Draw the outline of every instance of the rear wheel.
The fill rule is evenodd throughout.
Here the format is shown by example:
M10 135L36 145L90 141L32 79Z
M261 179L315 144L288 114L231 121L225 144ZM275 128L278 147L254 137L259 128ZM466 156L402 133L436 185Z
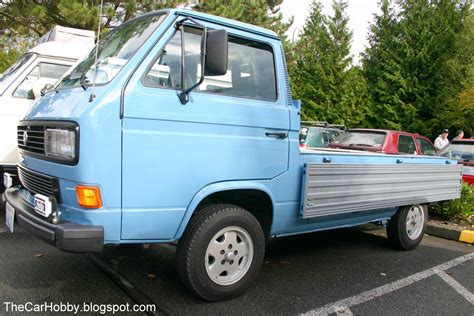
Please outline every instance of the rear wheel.
M387 227L387 234L388 238L395 247L404 250L411 250L416 248L423 238L425 231L428 217L427 208L423 205L413 205L399 208L397 212L389 221Z
M182 281L189 289L202 298L209 301L218 301L238 296L245 292L255 279L263 262L265 247L265 238L260 224L252 214L244 209L234 205L218 204L203 209L192 218L183 236L179 242L176 256L177 270Z

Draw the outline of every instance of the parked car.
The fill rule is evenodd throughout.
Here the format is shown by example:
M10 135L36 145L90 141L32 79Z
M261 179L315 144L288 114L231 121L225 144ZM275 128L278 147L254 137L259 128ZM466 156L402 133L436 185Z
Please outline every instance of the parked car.
M463 181L464 181L474 186L474 139L463 139L459 140L453 140L450 145L449 145L440 152L439 156L447 157L458 160L458 164L459 163L464 165L463 170Z
M431 141L426 137L413 133L399 131L376 129L350 129L331 143L328 147L335 148L358 150L391 154L408 154L432 156L436 155L436 151Z
M300 129L299 138L300 148L326 148L332 141L343 133L344 133L345 127L344 125L337 125L329 124L325 122L320 122L302 121L302 128Z

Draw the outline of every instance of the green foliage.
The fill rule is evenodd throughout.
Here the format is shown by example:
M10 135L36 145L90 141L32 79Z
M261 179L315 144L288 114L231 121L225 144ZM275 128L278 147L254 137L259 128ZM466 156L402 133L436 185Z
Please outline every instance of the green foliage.
M359 126L364 125L371 112L367 106L368 94L366 87L365 80L359 67L351 66L350 45L352 34L348 27L348 18L346 14L347 3L343 1L333 1L333 15L328 17L322 14L322 6L320 2L314 1L309 15L300 38L293 50L292 62L289 66L293 97L302 100L302 119L326 121L333 123L344 124L348 126Z
M471 2L462 0L433 1L423 0L408 0L401 2L399 10L388 0L382 0L380 4L382 13L376 16L369 37L369 46L364 53L363 64L364 72L373 104L370 106L376 114L372 123L375 127L400 129L419 133L435 137L442 128L463 129L467 130L472 123L460 110L459 97L467 71L467 65L473 60L472 47L467 48L474 39L470 37L461 40L461 35L465 31L466 19L473 14L470 10Z
M86 1L58 0L60 1L0 1L0 74L24 52L33 45L35 40L56 25L97 31L100 0ZM126 1L104 0L103 17L101 21L102 32L106 33L110 27L118 25L138 15L151 11L174 6L182 1L176 0L155 1L151 0L133 1Z
M274 31L281 36L285 38L285 34L292 22L286 23L282 22L283 17L279 10L279 6L284 0L201 0L199 4L195 8L196 10L248 23L270 29ZM272 14L268 14L270 10Z
M469 222L474 218L474 185L470 185L463 183L461 190L461 197L458 199L450 201L446 203L442 203L434 205L430 210L432 213L437 215L444 219L449 220L459 220Z
M201 0L199 4L194 9L203 12L255 25L272 30L282 38L283 45L285 49L286 57L288 60L291 56L288 54L291 50L291 45L287 39L285 32L286 32L293 22L293 18L287 22L283 22L283 17L279 10L279 6L284 0Z

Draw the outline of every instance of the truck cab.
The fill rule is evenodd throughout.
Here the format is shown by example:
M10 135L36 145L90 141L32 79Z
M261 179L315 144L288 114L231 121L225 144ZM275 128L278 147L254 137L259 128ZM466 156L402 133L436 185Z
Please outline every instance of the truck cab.
M228 299L242 294L254 282L264 258L265 238L285 236L372 222L385 222L393 244L405 250L414 249L421 241L426 223L428 202L453 199L459 196L460 172L458 165L445 158L386 155L359 152L299 150L300 103L292 100L281 41L274 32L239 22L188 10L163 10L140 16L112 30L89 56L81 62L58 85L56 91L49 92L34 105L17 127L18 146L21 159L18 165L20 185L11 185L5 192L7 225L14 231L15 222L61 250L72 252L100 252L106 244L178 242L176 257L177 272L184 284L197 295L208 301ZM440 181L433 183L433 177L427 177L428 171L444 175ZM425 190L415 188L428 184Z
M33 102L41 96L41 90L47 85L52 86L81 58L85 56L94 45L95 32L56 26L37 41L37 45L23 55L8 69L0 77L0 173L7 171L14 174L18 160L16 127L18 122L27 112ZM3 184L0 184L0 192L4 191Z

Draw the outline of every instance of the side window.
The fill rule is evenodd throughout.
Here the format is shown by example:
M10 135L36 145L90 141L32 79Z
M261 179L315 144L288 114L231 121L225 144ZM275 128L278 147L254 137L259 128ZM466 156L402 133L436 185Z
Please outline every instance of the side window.
M206 76L203 82L195 91L272 101L276 100L276 77L273 52L269 45L245 39L229 36L228 51L228 72L222 76ZM144 78L144 83L151 86L176 89L181 89L181 34L177 31L170 41L166 45L162 54L152 66ZM185 27L185 86L189 87L200 79L202 69L200 55L200 50L202 30L190 27Z
M178 31L166 45L161 55L158 59L152 66L144 78L144 84L153 86L165 88L180 89L181 85L181 33Z
M432 156L436 155L436 151L434 147L430 142L425 139L419 138L417 138L417 143L420 148L421 154L424 155Z
M412 154L417 154L416 147L414 142L411 136L401 135L399 135L398 151L401 153Z
M33 88L41 89L43 87L47 84L55 84L70 67L70 65L63 65L48 63L39 63L26 77L13 93L13 96L16 97L30 99L35 99L35 96L33 92Z

